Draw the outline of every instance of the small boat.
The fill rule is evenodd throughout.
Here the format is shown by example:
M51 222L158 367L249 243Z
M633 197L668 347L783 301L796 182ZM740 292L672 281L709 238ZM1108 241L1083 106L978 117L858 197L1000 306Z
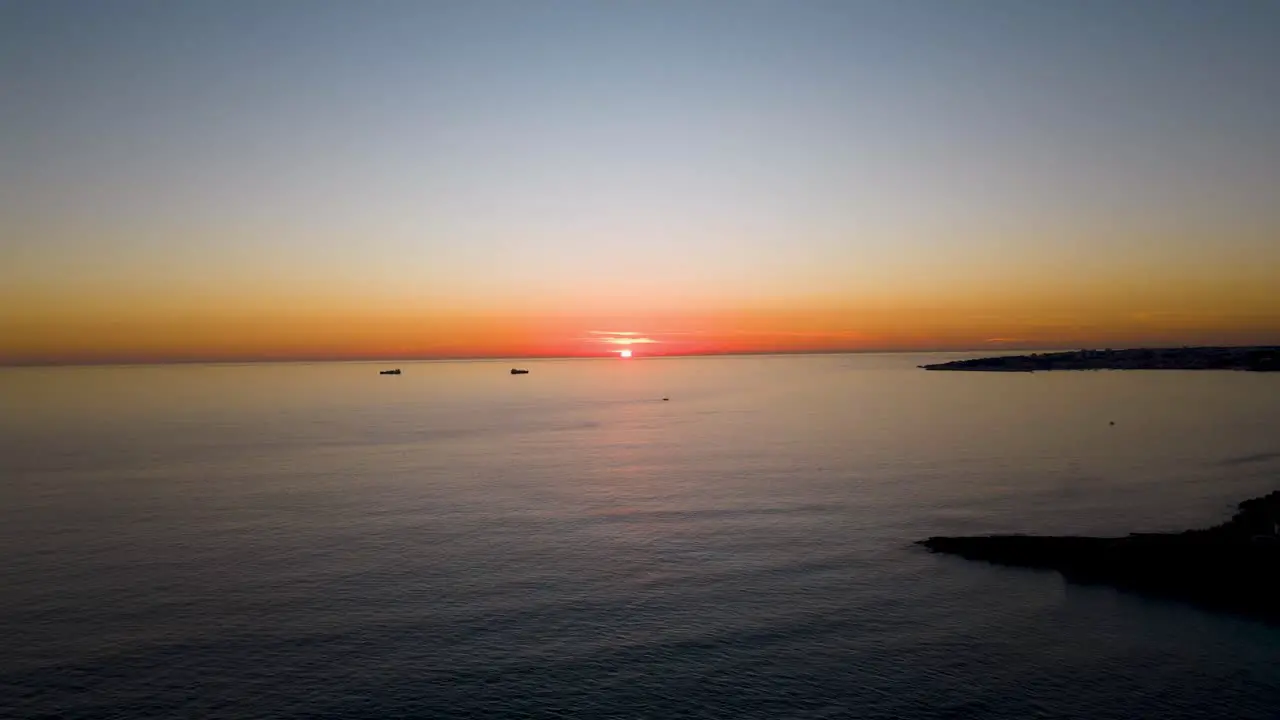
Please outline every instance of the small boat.
M521 369L513 368L509 373L513 375L528 374L529 370L525 369Z
M399 375L403 372L398 368L396 369L379 371L379 375Z

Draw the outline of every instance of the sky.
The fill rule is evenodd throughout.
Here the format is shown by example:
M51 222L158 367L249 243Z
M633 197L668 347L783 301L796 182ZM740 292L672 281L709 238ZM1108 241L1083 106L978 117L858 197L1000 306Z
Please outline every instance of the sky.
M636 356L696 353L1071 347L1280 343L1280 1L941 0L353 1L0 0L0 364L105 362L606 355L630 348Z

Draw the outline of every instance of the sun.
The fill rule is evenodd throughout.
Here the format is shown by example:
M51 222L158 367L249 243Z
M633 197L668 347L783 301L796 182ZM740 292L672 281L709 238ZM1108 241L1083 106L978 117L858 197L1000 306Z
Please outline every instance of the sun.
M632 357L632 351L628 349L619 351L619 356L622 358L628 358Z

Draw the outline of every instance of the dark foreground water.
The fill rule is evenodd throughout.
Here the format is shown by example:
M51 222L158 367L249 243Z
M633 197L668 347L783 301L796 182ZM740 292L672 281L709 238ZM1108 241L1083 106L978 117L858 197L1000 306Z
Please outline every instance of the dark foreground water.
M1056 574L1001 568L926 554L910 544L925 535L1021 531L1104 533L1187 528L1225 519L1236 501L1280 487L1280 376L1222 372L968 374L915 371L920 356L813 357L531 362L521 378L496 363L403 363L404 376L381 377L367 364L3 370L0 378L0 717L31 718L1280 718L1280 628L1100 588L1066 585Z

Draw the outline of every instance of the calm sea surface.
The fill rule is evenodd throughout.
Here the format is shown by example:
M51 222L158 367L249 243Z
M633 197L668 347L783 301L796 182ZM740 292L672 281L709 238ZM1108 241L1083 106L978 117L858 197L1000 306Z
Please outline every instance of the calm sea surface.
M910 544L928 535L990 532L1115 533L1180 529L1225 520L1236 502L1280 487L1280 375L1223 372L929 373L913 367L941 356L833 356L521 362L531 374L511 377L508 363L404 363L402 377L379 377L376 365L354 363L0 370L0 718L1280 718L1280 628L1096 587L1066 585L1059 576L929 555Z

